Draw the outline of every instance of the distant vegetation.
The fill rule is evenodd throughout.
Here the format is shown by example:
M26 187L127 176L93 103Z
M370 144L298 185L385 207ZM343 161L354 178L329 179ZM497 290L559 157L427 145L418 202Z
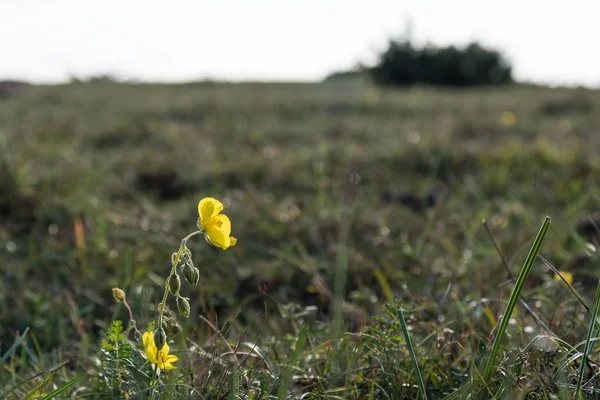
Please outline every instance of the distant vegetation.
M370 75L374 82L379 84L401 86L419 84L429 84L439 86L447 86L462 87L484 85L499 85L513 82L512 67L504 56L498 51L487 48L476 42L471 43L461 49L455 46L439 47L430 45L422 47L415 46L408 38L400 40L390 40L387 48L379 54L377 62L371 67L360 66L348 71L336 72L328 76L326 80Z
M588 363L581 362L595 317L592 312L597 301L600 205L598 145L600 91L515 85L498 91L478 88L440 90L417 85L399 90L360 84L121 84L98 80L83 84L30 86L0 102L0 399L227 399L417 399L424 391L428 399L570 399L580 378L586 399L598 391L598 346L591 350ZM143 333L157 329L157 312L180 240L196 228L199 200L210 195L222 201L238 243L226 251L210 247L200 235L188 242L200 283L192 285L181 270L181 294L189 298L189 317L182 315L174 295L167 298L165 325L169 356L177 356L176 369L155 374ZM516 291L516 281L546 214L553 222L538 253L572 280L573 291L540 259L528 267L527 282ZM512 314L507 308L512 292L521 294ZM110 291L120 287L127 305Z

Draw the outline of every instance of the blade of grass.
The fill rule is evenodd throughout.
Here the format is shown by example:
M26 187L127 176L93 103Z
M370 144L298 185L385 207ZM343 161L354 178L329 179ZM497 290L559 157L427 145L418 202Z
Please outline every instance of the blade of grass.
M41 400L49 400L53 398L59 394L65 391L70 388L81 380L82 380L85 375L78 376L80 377L75 378L56 390L42 398Z
M551 221L550 217L546 217L535 239L522 268L512 293L507 304L506 309L504 313L485 367L483 377L483 383L487 385L493 373L496 358L499 352L501 343L508 325L511 316L526 280L529 273L534 263L536 256L540 249L545 236L548 230Z
M486 221L484 219L483 223L484 227L490 238L495 249L499 255L510 279L513 282L515 282L514 276L510 268L510 265L499 246L494 237ZM538 325L539 325L549 333L554 336L557 336L537 314L533 310L524 299L520 298L520 303L525 309L534 319Z
M35 379L43 375L49 373L47 372L56 369L61 368L69 362L66 361L53 367L48 370L42 371L16 384L0 394L0 399L5 399L10 394L14 392L25 385L31 382Z
M296 341L294 351L290 359L287 367L284 373L283 378L277 393L277 399L285 399L287 390L292 377L293 368L296 364L300 355L302 349L307 338L308 332L308 325L305 325L301 330Z
M0 359L0 367L2 366L4 362L8 359L25 338L29 330L28 326L25 330L15 342L7 351Z
M595 326L596 326L596 320L600 306L600 279L598 283L597 291L594 308L587 335L581 360L581 363L578 380L575 392L576 398L583 399L583 395L581 391L582 381L583 383L583 377L585 370L587 358L591 347L591 341Z
M556 273L567 286L572 293L574 294L577 299L583 306L587 310L585 311L590 312L590 308L576 290L562 275L549 261L539 254L537 257L541 260L555 273Z
M23 400L27 400L33 398L33 396L37 394L41 397L41 393L43 386L49 382L57 373L59 371L68 363L64 362L53 368L49 369L44 373L47 373L46 377L33 388L29 392L24 398Z
M424 381L418 365L418 360L415 347L413 346L411 338L407 326L401 306L397 308L397 316L400 322L401 326L407 345L414 371L417 378L418 387L422 398L427 399L426 389Z

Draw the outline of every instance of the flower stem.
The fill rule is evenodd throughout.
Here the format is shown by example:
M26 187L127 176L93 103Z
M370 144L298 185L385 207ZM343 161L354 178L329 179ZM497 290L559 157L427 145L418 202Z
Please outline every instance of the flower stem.
M179 265L180 258L186 246L187 241L192 237L200 234L204 232L203 230L198 230L187 235L181 242L180 247L172 263L172 267L170 273L168 277L165 281L165 289L163 295L162 300L159 307L158 323L156 329L162 328L162 321L163 317L164 309L168 295L169 289L169 283L172 276L176 274L176 270L178 263ZM153 371L152 382L157 376L158 364ZM152 390L150 393L151 398L154 391ZM158 349L159 352L162 349Z
M172 276L176 274L176 270L178 263L179 265L180 258L186 246L187 241L192 237L203 233L202 229L188 234L182 241L172 266L171 271L168 277L165 281L165 288L161 303L160 302L159 310L158 323L156 327L158 329L162 326L162 322L164 309L166 301L169 291L169 283Z

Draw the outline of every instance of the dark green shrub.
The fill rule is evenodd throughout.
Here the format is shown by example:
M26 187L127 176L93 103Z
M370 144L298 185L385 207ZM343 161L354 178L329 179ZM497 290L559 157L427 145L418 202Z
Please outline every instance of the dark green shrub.
M379 59L375 66L370 69L374 81L381 84L390 85L409 85L421 83L443 86L456 86L461 87L468 86L505 84L512 82L512 68L498 51L487 49L475 42L468 45L462 49L454 46L442 47L428 46L421 48L417 48L408 40L398 41L390 40L388 48L379 55Z

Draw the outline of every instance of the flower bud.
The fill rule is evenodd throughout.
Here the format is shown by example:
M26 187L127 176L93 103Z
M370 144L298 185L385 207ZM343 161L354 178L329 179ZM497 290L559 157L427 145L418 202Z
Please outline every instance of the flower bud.
M165 330L161 328L157 329L154 334L154 342L159 352L162 348L163 348L166 343L166 335Z
M170 292L174 295L178 295L181 287L181 281L178 275L176 274L170 278L169 281L169 288Z
M200 275L199 270L195 267L193 268L194 274L194 278L192 282L190 283L193 285L197 285L199 282Z
M112 292L113 296L117 302L121 302L125 301L126 297L126 295L124 291L122 289L118 288L112 288Z
M174 336L178 334L182 333L182 329L179 324L175 323L170 326L169 333Z
M183 268L183 273L184 277L188 283L193 284L194 280L194 267L190 266L187 262Z
M165 332L169 329L169 322L167 320L163 320L162 323L162 327Z
M190 305L187 299L182 297L178 297L177 300L177 307L180 313L185 317L189 317L190 311Z

